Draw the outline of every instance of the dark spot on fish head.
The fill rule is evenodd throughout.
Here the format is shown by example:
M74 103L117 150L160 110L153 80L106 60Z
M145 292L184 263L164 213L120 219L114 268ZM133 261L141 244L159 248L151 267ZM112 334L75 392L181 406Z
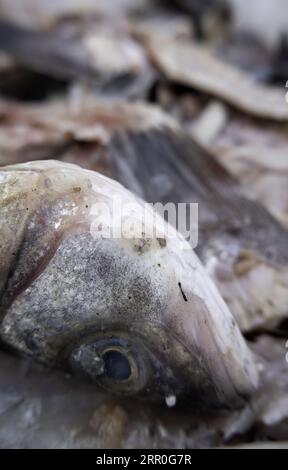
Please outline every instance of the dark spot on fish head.
M182 287L182 286L181 282L178 282L178 285L182 296L185 302L188 302L188 300L186 296Z
M157 238L157 240L159 244L159 245L161 248L165 248L167 245L167 240L164 238Z
M144 238L138 238L134 243L134 248L136 252L140 255L146 253L151 247L152 243L152 239Z

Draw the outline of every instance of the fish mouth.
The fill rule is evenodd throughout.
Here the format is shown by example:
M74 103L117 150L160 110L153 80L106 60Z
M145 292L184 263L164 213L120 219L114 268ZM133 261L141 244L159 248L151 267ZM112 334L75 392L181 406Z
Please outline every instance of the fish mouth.
M210 295L210 303L207 304L207 297L198 296L191 292L186 285L181 285L178 298L166 311L159 321L153 320L153 326L149 332L150 338L152 329L157 330L158 342L160 337L169 339L160 346L165 350L165 356L162 363L171 365L181 392L189 397L197 396L207 404L213 407L224 407L228 406L237 407L243 406L247 400L257 389L259 381L258 368L253 354L241 333L239 327L216 289L214 295Z
M242 406L258 387L258 371L252 353L249 349L236 324L233 319L231 330L229 334L231 338L224 347L223 338L223 333L215 328L209 322L204 320L196 325L189 322L184 322L186 332L184 341L184 345L194 359L196 353L200 358L200 363L212 389L214 389L216 399L215 403L219 402L221 406L229 405L237 407ZM193 333L188 339L186 335L193 327Z

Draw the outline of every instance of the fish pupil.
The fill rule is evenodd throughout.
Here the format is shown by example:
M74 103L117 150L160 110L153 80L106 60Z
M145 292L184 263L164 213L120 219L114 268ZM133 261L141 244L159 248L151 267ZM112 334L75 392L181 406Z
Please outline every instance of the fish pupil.
M118 351L108 351L102 355L104 362L104 368L106 376L112 380L117 381L121 381L128 380L131 375L131 367L129 361L125 355Z

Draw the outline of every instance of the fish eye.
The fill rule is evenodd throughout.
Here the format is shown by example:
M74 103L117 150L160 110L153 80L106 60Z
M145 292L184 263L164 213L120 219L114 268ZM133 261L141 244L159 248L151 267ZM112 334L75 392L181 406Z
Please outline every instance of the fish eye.
M114 338L104 338L82 345L73 352L72 357L72 367L83 373L105 389L115 393L133 394L145 388L149 377L149 373L151 369L150 361L146 351L135 344L131 344L129 341L112 337Z

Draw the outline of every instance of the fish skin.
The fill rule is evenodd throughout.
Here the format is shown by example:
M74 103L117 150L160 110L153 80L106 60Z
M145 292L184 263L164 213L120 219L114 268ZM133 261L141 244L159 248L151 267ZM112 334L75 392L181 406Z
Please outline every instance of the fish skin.
M111 239L99 238L100 222L93 211L95 203L104 201L111 205L113 195L122 201L136 204L138 214L143 211L143 202L114 181L76 166L53 161L45 161L2 168L0 173L2 194L1 205L1 231L11 217L12 243L18 247L16 258L4 248L0 252L1 263L2 294L0 309L2 319L0 335L3 342L25 355L29 355L50 366L71 369L72 352L83 344L98 344L100 340L107 342L107 337L127 342L131 351L138 350L137 354L147 365L142 385L137 382L128 392L150 396L153 389L159 397L169 393L188 396L189 400L219 406L240 402L257 387L257 371L251 354L230 312L190 246L173 228L173 236L164 232L165 244L159 243L157 239ZM24 211L28 216L18 231L17 213ZM162 228L162 220L158 215L154 223ZM129 218L135 225L138 219L131 212ZM96 238L91 233L91 223L98 234ZM12 264L7 272L7 262Z

